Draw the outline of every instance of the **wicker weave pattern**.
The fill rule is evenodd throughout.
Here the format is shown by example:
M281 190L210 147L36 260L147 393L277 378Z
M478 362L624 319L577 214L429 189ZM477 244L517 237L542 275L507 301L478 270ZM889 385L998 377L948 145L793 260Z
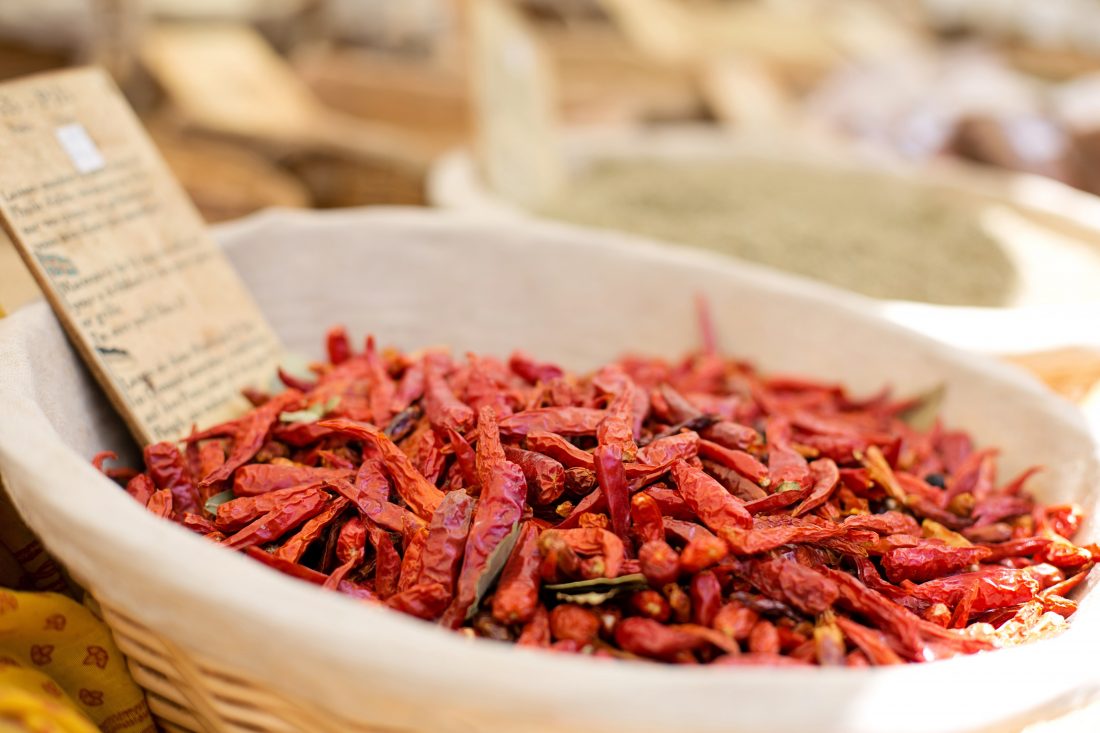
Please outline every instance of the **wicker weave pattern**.
M263 689L231 670L204 660L155 634L125 614L100 600L99 605L104 619L112 630L119 648L126 656L130 670L136 682L146 693L151 712L165 731L176 733L408 733L398 729L378 727L341 719L295 699Z

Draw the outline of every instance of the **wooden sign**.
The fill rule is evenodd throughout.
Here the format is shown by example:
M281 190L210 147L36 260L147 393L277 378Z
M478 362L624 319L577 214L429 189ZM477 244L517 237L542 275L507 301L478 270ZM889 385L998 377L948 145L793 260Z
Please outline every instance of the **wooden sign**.
M519 12L504 0L470 0L467 23L471 41L471 79L477 137L477 152L482 173L491 189L506 199L524 206L535 206L555 192L565 179L557 141L556 96L548 60Z
M78 349L140 443L181 439L196 423L200 428L236 416L248 408L239 391L245 386L267 384L281 354L280 344L222 252L208 236L201 218L166 167L115 84L102 70L87 68L36 76L0 85L0 216L3 224Z

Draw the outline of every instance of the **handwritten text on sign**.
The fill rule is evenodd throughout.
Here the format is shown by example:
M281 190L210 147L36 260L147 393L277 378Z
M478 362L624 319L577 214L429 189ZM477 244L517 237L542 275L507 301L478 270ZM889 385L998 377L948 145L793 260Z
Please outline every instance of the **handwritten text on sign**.
M147 441L181 439L195 423L201 427L236 416L247 407L239 393L242 387L266 382L280 354L279 344L224 256L208 236L200 218L166 168L117 88L103 72L87 69L40 76L0 86L0 209L5 225L74 340L139 439Z

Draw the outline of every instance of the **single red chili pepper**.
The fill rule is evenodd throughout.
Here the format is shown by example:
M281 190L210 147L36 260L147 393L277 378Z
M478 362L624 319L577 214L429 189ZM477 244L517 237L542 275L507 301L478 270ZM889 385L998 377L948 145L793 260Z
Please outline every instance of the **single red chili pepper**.
M1040 589L1038 581L1024 570L991 566L978 571L939 578L908 587L910 594L932 603L942 602L951 607L955 607L969 589L974 588L976 593L972 607L972 613L978 613L999 607L1015 605L1032 599Z
M707 627L711 626L722 604L722 592L721 585L714 573L707 571L697 573L693 576L690 585L690 595L693 614L692 619L694 623Z
M565 469L561 463L545 455L511 446L505 446L505 454L508 459L519 466L527 479L529 500L532 505L543 506L555 502L565 492Z
M758 485L769 485L769 468L758 461L754 457L742 450L733 450L707 440L699 440L699 455L714 461L736 472L740 475Z
M321 490L311 490L284 498L265 514L226 539L224 546L236 549L269 542L278 538L321 512L329 501L329 495Z
M215 523L220 531L233 532L243 527L259 517L279 507L287 501L304 494L323 494L324 482L313 482L250 497L241 497L224 502L218 506Z
M435 583L417 584L388 598L385 603L387 607L426 620L435 620L446 609L451 596L441 584Z
M723 540L712 535L701 535L689 541L680 554L680 565L682 571L693 575L713 566L728 556L729 548Z
M592 454L577 447L564 438L557 434L541 431L534 431L526 434L525 443L527 449L543 454L557 461L568 468L578 468L594 470L595 466L594 458Z
M373 426L344 419L328 419L317 424L368 443L377 450L398 494L415 514L425 520L429 519L443 498L443 493L420 475L404 453L383 433Z
M389 535L376 527L367 527L368 536L375 550L375 572L374 585L375 593L382 599L390 598L398 592L402 567L402 559L398 553ZM424 582L424 573L429 569L425 559L427 552L427 544L421 559L423 566L419 582ZM435 584L427 580L427 586Z
M450 443L465 486L471 495L476 495L480 488L476 465L476 454L464 436L452 429L447 429L445 432Z
M597 426L596 435L598 443L602 446L615 446L621 454L621 460L632 462L636 459L638 449L633 436L633 412L635 388L629 377L619 371L612 380L617 390L607 408L604 418Z
M247 497L318 481L334 478L350 478L355 472L337 468L326 468L292 464L250 464L241 467L234 473L232 490L236 497Z
M512 414L514 410L513 405L514 396L510 385L510 374L506 366L494 358L480 356L470 353L467 357L469 368L465 386L464 401L477 413L484 407L491 407L499 419Z
M727 420L723 420L714 423L702 429L701 436L710 442L732 450L746 450L758 443L760 439L758 433L751 427Z
M173 507L174 498L170 489L160 489L154 491L147 500L146 507L151 513L162 518L169 518L173 516L174 505Z
M700 538L717 537L703 526L694 522L683 521L670 518L665 518L663 522L666 538L670 538L679 543L686 545Z
M636 614L664 623L671 618L671 609L668 603L660 593L651 589L643 589L632 594L628 602L629 606Z
M644 543L639 549L638 556L641 566L641 571L653 586L661 586L673 582L678 576L680 571L678 555L674 549L661 539Z
M599 556L603 561L601 577L613 578L618 576L625 558L625 548L623 542L612 532L596 527L582 527L571 529L556 529L548 530L542 534L561 539L577 554L588 557Z
M463 433L473 428L477 416L472 408L459 400L452 391L444 376L445 360L438 358L428 358L425 365L425 387L423 403L426 415L432 426L442 430L451 429Z
M410 539L405 542L404 553L400 570L398 585L398 591L403 592L417 584L423 567L422 558L428 535L428 528L422 528L411 533Z
M257 546L249 546L242 549L245 553L254 559L287 575L317 585L323 585L327 579L326 575L310 568L275 556Z
M661 509L655 500L650 496L644 493L638 493L631 498L631 507L630 511L632 522L632 530L640 544L651 541L664 540L665 534Z
M499 427L502 434L510 436L525 436L533 432L547 432L567 436L595 435L598 426L606 415L606 411L592 408L572 407L546 407L515 414L500 421Z
M791 428L789 421L780 417L771 417L766 422L765 435L768 448L768 473L771 483L777 486L787 481L795 482L806 488L812 485L812 479L807 462L790 444Z
M279 380L286 387L300 391L304 393L311 391L316 386L315 383L288 372L281 367L278 367L276 373Z
M538 539L538 546L542 559L540 566L540 576L544 582L551 583L559 582L564 578L572 578L578 574L580 565L580 560L576 553L562 535L551 532L543 532Z
M1044 520L1053 532L1068 540L1072 540L1079 530L1084 518L1083 512L1077 504L1065 504L1067 505L1049 506L1043 510Z
M827 457L810 463L810 470L813 481L811 492L807 498L792 512L792 516L800 516L816 509L827 501L840 482L840 475L839 470L835 462Z
M621 446L614 444L598 446L595 452L595 470L598 483L607 503L613 528L616 534L624 541L628 541L630 501L625 472L623 467Z
M684 461L679 461L672 466L672 476L682 497L706 526L716 532L729 528L747 528L753 526L753 519L742 503L732 496L714 479L700 469L692 467Z
M783 601L808 615L816 616L832 609L840 595L840 591L835 582L814 569L793 561L780 558L773 558L768 560L750 561L746 577L758 590L769 597Z
M518 350L513 352L509 360L508 365L512 372L529 383L547 382L562 377L564 373L561 368L553 364L536 362L531 356L524 352Z
M336 547L336 558L341 564L330 575L322 586L329 589L336 589L344 579L346 575L361 563L364 557L367 534L367 529L361 517L353 517L343 524L338 533Z
M797 488L798 484L789 482L778 487L776 492L762 498L746 502L744 507L751 515L773 513L799 503L810 495L812 489Z
M167 442L161 442L145 446L144 455L147 473L157 488L171 490L173 497L173 515L180 518L186 513L195 513L200 511L198 491L193 481L183 456L175 445Z
M350 343L346 330L342 326L337 326L330 329L326 336L326 349L329 361L334 365L338 365L343 363L350 359L352 354Z
M338 497L330 503L326 509L305 523L300 530L273 553L278 558L296 563L300 561L305 552L322 534L349 505L348 501L342 497Z
M754 529L748 530L731 526L719 531L718 535L725 539L734 554L743 555L752 555L772 550L787 544L820 542L840 536L844 531L844 527L811 516L803 517L797 519L780 515L756 515Z
M843 616L837 616L835 622L847 639L860 650L873 665L880 666L900 664L904 661L893 651L884 635Z
M442 624L454 628L465 620L467 613L477 597L477 586L486 570L490 554L516 526L521 519L527 491L526 479L518 465L507 460L500 439L500 431L495 414L491 408L482 408L478 421L477 467L482 490L469 534L463 562L457 582L455 598L444 617Z
M759 615L749 607L735 601L731 601L722 606L712 621L712 626L721 633L738 642L743 642L747 640L753 628L759 619Z
M692 431L686 431L676 435L660 438L638 450L637 458L638 462L651 466L657 466L670 463L677 459L688 461L697 456L699 452L700 440L699 435Z
M552 637L558 640L569 640L584 644L593 641L598 635L600 628L600 620L594 612L576 604L563 604L556 607L550 612L549 622Z
M761 618L754 626L749 635L747 642L748 650L753 653L764 654L778 654L780 650L779 638L774 624Z
M442 443L430 425L425 422L400 444L401 449L409 459L416 470L432 485L436 485L443 471L446 459L442 451Z
M150 499L155 491L157 490L151 479L145 474L139 474L126 483L126 492L143 506L147 506Z
M641 494L648 497L654 501L664 517L679 520L692 521L696 519L695 515L679 493L663 484L656 484L646 488Z
M540 647L544 648L550 646L551 634L549 622L549 614L545 607L538 606L532 619L526 623L517 641L517 645L521 646Z
M422 397L425 389L425 373L424 360L420 359L409 364L397 383L393 397L392 408L398 414L406 410L411 405Z
M457 572L463 556L473 514L474 502L463 490L448 493L438 507L428 527L428 535L421 557L422 568L419 577L419 582L438 583L444 586L449 592L453 592Z
M707 643L697 635L664 625L650 619L641 617L624 618L615 628L615 641L624 650L641 656L665 660L670 660L679 653L693 651Z
M397 410L394 409L396 401L397 386L376 349L374 337L370 335L367 340L364 356L367 368L367 380L369 388L368 401L372 421L377 425L386 425Z
M522 525L517 542L502 572L492 606L493 617L503 623L528 623L534 616L538 607L538 594L540 582L540 568L542 557L539 551L539 532L537 527L529 521Z
M988 558L990 551L983 547L954 547L929 543L918 546L896 548L883 555L882 567L886 576L891 582L898 583L904 580L919 582L930 580L955 573Z

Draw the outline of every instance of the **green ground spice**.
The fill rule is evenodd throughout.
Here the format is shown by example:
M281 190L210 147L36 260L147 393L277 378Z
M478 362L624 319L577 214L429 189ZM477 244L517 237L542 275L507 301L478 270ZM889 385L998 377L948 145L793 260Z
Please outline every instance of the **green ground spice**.
M1018 277L1006 254L979 225L976 208L947 191L921 187L871 172L827 170L797 163L757 160L689 163L638 159L599 161L580 174L564 192L541 210L544 215L578 224L622 230L659 239L699 246L832 283L874 297L953 305L1001 306L1010 302Z

